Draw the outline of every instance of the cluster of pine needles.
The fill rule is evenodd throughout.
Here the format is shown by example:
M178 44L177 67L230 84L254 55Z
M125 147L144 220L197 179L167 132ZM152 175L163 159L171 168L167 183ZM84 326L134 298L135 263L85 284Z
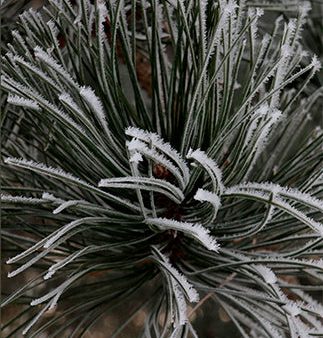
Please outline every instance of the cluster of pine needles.
M3 36L1 63L1 180L2 254L5 259L4 269L8 274L1 307L7 314L2 325L3 337L89 337L98 322L121 316L113 331L103 333L105 337L120 337L140 314L139 330L129 335L148 338L207 337L196 323L200 309L207 305L222 311L240 338L302 338L323 336L323 305L320 298L323 282L323 138L321 114L323 92L319 58L321 37L316 28L319 22L309 2L287 1L271 3L236 0L49 0L42 9L25 11L10 22L11 33ZM18 9L16 1L0 1L3 10ZM219 323L213 321L203 326L213 327L214 337L220 337Z

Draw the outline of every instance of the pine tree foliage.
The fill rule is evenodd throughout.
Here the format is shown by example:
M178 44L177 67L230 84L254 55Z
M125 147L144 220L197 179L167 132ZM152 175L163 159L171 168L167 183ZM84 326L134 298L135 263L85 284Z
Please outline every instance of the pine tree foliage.
M44 332L50 332L51 337L83 337L101 317L137 298L138 306L111 336L117 337L136 314L143 310L146 314L140 337L199 337L191 315L206 299L224 310L242 337L313 337L323 335L322 305L311 293L323 287L323 210L322 131L316 124L315 108L323 93L321 86L311 93L307 91L321 66L318 58L304 50L300 36L310 8L307 4L295 6L296 16L288 20L278 16L271 33L260 30L264 4L249 6L242 0L159 0L122 0L90 1L51 0L39 13L32 10L24 12L2 59L1 88L3 92L1 121L2 131L2 239L11 279L35 270L37 275L3 298L2 307L6 309L12 304L24 304L20 312L2 326L6 337L39 337Z

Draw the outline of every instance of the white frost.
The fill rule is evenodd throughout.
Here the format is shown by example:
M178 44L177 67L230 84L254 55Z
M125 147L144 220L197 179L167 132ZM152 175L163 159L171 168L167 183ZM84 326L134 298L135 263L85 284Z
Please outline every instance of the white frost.
M70 84L75 88L79 88L79 85L75 82L71 76L63 67L63 66L58 63L57 62L52 56L45 52L43 50L40 46L35 46L34 51L35 57L43 62L48 66L54 70L59 74Z
M85 100L96 115L101 125L107 134L110 135L110 133L106 119L106 118L102 102L100 100L95 94L95 92L89 87L81 87L80 90L80 94Z
M170 158L177 165L181 172L186 186L189 180L189 169L186 163L179 153L174 149L173 149L169 143L163 141L158 134L145 131L141 129L133 127L127 127L125 134L141 141L143 141L155 148L163 154Z
M213 206L214 212L210 220L208 221L211 223L213 222L221 205L221 202L219 196L216 194L203 189L198 189L194 197L194 199L198 201L203 202L203 201L208 202Z
M21 196L15 196L7 194L2 194L1 192L0 196L0 200L1 202L12 203L32 204L37 204L46 203L47 201L43 199L29 197Z
M162 229L171 229L181 231L185 233L189 236L195 239L208 249L212 251L218 252L220 246L219 245L214 237L209 234L209 230L204 227L200 224L197 223L181 222L172 219L160 218L147 218L146 223L156 226Z
M258 265L258 264L253 266L256 270L268 284L273 284L277 282L277 278L274 272L269 268L263 265Z
M175 280L183 290L188 298L190 302L198 302L199 300L199 296L196 290L188 281L185 276L181 274L178 270L173 267L169 261L168 257L167 257L163 254L155 247L154 246L154 251L157 252L158 256L162 259L157 261L165 268L163 270L171 277L175 279Z
M37 103L33 100L24 98L17 95L15 95L9 94L7 99L8 103L18 106L20 106L40 111L41 109Z
M195 150L190 149L186 157L190 159L194 159L195 161L199 162L201 166L205 169L211 178L213 183L214 190L220 192L221 194L224 188L222 182L222 173L220 169L214 160L207 156L207 154L199 149Z

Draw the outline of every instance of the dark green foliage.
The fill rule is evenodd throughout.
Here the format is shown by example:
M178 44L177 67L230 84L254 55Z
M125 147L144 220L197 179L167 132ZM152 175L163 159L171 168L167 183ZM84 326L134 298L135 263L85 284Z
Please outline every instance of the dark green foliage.
M5 295L2 306L7 309L14 304L22 304L20 311L4 324L3 331L6 338L19 336L38 337L45 331L52 337L86 337L98 320L114 314L125 313L112 337L118 336L137 314L145 313L140 332L141 337L197 337L192 320L194 312L207 301L227 314L241 337L306 337L322 335L322 304L313 298L323 283L322 238L323 234L322 169L322 132L318 125L323 90L317 75L320 65L318 58L304 50L301 34L309 9L306 3L294 8L296 19L278 18L270 28L261 21L262 9L234 1L87 1L52 0L41 12L29 11L20 16L18 26L2 60L2 162L2 240L11 278L25 277L29 282L18 282L16 290Z

